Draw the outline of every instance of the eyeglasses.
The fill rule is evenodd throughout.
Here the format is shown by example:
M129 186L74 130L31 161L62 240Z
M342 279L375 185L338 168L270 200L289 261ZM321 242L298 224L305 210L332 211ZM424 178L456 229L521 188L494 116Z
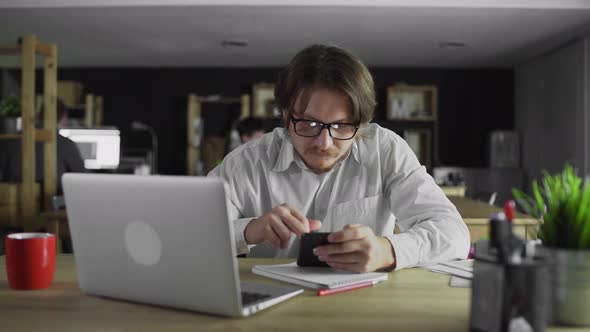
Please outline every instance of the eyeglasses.
M331 138L338 140L348 140L353 138L358 130L360 126L350 123L330 123L326 124L318 121L313 120L297 119L291 116L291 121L293 124L295 133L304 137L315 137L320 135L323 129L327 129Z

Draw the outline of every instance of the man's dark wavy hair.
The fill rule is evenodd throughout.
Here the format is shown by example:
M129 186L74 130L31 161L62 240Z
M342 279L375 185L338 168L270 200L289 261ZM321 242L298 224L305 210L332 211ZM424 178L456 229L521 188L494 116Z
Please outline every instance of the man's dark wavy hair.
M335 46L313 45L301 50L280 73L274 92L276 105L282 112L287 112L285 126L288 127L289 120L294 111L293 106L298 96L310 88L317 87L330 88L341 92L348 96L353 110L353 118L356 123L363 125L369 123L373 118L376 104L373 78L365 65L355 56L343 49Z

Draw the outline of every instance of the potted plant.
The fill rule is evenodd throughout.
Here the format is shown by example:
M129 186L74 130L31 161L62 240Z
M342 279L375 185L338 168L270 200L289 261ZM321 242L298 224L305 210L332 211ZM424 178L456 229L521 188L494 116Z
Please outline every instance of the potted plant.
M534 180L532 184L532 195L528 195L517 189L513 189L513 194L520 206L527 212L540 220L539 237L542 242L541 251L551 258L552 264L552 296L553 320L558 323L574 325L590 325L590 315L586 312L590 306L590 179L582 180L576 173L573 167L568 165L560 174L551 175L545 172L540 185Z
M14 134L20 132L21 124L21 107L20 102L18 98L14 96L9 96L11 97L6 98L0 102L0 133L9 134Z

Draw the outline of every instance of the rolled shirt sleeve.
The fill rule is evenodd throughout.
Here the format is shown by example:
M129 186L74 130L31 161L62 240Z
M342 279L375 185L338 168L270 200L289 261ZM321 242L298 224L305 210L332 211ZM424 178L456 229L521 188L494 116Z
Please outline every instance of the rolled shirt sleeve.
M425 167L420 165L416 157L405 141L398 139L385 156L384 164L387 172L384 176L384 193L392 211L396 217L396 223L401 233L386 236L390 241L394 249L396 257L396 270L414 266L455 259L465 259L468 255L470 244L470 236L466 225L455 207L445 195L430 175L426 171Z

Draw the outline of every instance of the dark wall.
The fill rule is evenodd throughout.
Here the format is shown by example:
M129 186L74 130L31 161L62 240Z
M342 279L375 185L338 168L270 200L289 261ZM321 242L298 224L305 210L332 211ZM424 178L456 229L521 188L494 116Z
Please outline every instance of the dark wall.
M485 69L472 70L462 69L414 69L372 68L378 101L377 119L385 117L386 95L387 86L400 82L415 85L435 85L438 89L438 157L434 157L436 167L438 158L438 165L473 167L488 167L488 139L490 131L498 129L514 129L514 101L513 70Z
M154 127L159 136L159 171L163 174L185 174L186 124L186 103L188 92L200 95L220 94L229 97L238 97L244 93L251 93L252 85L259 82L275 82L279 68L218 68L156 69L117 69L59 69L59 80L75 80L83 83L86 91L104 96L104 124L117 126L122 132L122 143L124 147L149 147L149 137L142 137L140 133L130 133L129 124L137 119ZM372 68L379 103L376 119L384 119L386 100L386 87L397 82L425 85L437 85L439 94L439 161L445 165L472 166L487 166L487 142L489 132L494 129L513 129L513 70L483 69L479 70ZM204 113L206 135L222 135L225 128L229 127L233 116L239 114L239 105L231 106L210 105Z

